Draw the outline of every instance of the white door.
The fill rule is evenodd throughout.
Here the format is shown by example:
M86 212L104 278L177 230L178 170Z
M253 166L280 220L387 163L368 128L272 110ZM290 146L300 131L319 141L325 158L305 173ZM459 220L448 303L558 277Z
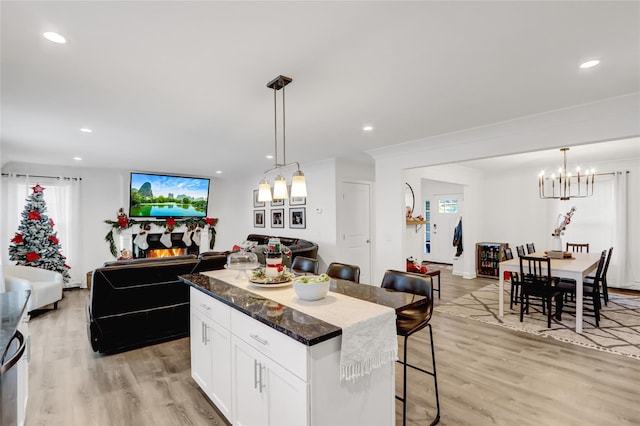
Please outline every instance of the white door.
M361 270L360 282L369 284L371 275L371 215L370 211L371 195L371 183L343 182L341 198L342 207L339 228L340 236L339 241L341 257L335 260L345 263L359 266Z
M434 262L452 264L457 249L453 245L453 234L462 213L459 208L464 194L441 194L432 196L430 203L430 214L431 218L430 225L431 240L430 253L425 255L425 259Z

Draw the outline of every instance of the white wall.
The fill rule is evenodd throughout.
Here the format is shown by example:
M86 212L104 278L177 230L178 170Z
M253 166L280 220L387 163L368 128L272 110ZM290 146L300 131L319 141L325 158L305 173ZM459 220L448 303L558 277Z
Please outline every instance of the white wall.
M404 171L408 169L504 155L633 137L640 136L640 94L637 93L590 104L506 122L369 151L376 163L376 199L393 201L386 203L376 203L375 260L376 267L374 281L380 281L386 266L393 260L396 268L404 268L404 216L402 212L402 187L404 180ZM466 214L471 218L464 221L465 239L471 242L479 241L482 222L478 221L479 216ZM471 183L465 192L465 208L467 212L482 208L483 202L481 193ZM470 265L474 263L469 256L465 260L465 271L471 271Z

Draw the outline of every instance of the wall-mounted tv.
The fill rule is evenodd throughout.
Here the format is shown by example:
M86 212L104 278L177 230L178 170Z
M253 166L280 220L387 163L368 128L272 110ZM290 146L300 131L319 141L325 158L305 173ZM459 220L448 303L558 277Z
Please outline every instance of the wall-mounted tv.
M210 179L206 178L201 178L132 172L130 180L130 192L129 217L178 218L206 217L207 211Z

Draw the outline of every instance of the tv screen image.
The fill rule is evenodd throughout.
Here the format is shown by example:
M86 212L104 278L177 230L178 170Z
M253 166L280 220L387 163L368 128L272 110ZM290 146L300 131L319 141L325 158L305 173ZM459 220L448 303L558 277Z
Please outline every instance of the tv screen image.
M206 217L207 211L209 188L210 179L201 178L142 173L132 172L130 182L130 200L129 217L179 218Z

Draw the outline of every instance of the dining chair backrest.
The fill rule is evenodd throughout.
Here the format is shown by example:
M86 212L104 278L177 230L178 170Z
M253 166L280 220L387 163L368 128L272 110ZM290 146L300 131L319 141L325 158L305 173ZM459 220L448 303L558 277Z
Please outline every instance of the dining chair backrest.
M508 260L514 259L512 249L507 247L504 250L505 259Z
M340 279L347 280L359 283L360 273L360 269L358 266L346 264L338 262L332 262L328 267L326 273L329 276L336 279Z
M428 299L427 303L417 308L412 308L403 310L397 314L397 321L402 323L402 318L409 318L412 320L420 320L421 327L425 327L431 318L433 307L433 290L431 277L420 274L395 270L386 270L380 287L423 296Z
M595 277L594 281L594 285L600 284L603 281L605 272L605 267L607 256L607 250L603 250L601 253L601 258L600 258L596 272L594 276Z
M552 282L551 271L550 264L551 266L551 259L547 257L521 256L520 259L520 278L522 283L550 286Z
M296 256L293 260L291 267L291 269L295 272L309 273L316 274L318 273L318 260L316 259L306 257L302 256Z
M531 254L535 252L535 248L534 243L527 243L526 246L527 250L527 254Z
M612 255L613 247L610 247L607 257L602 276L602 278L606 280L606 276L608 272L608 270Z
M526 255L524 247L524 245L518 245L520 246L516 246L516 249L519 257L522 257Z
M569 252L569 251L574 252L584 252L589 253L589 243L568 243L567 241L566 246L566 251Z

